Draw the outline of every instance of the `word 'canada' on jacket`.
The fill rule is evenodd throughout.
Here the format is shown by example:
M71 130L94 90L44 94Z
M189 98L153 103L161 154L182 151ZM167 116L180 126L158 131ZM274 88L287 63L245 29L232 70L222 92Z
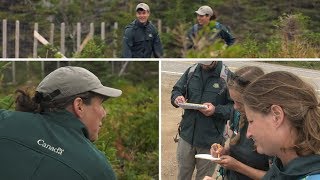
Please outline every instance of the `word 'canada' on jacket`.
M1 162L0 167L1 171L0 175L0 179L23 180L21 179L44 180L56 180L61 179L75 180L73 179L82 180L105 179L114 180L116 177L108 161L102 152L98 150L92 142L88 138L88 133L84 124L71 113L65 110L57 112L49 112L39 113L21 112L4 110L0 110L0 158Z
M159 58L162 57L163 51L161 42L157 31L154 25L150 22L149 21L145 24L140 23L138 20L134 20L134 21L127 26L126 26L123 39L123 53L122 57L125 58L151 58L152 54L155 58Z

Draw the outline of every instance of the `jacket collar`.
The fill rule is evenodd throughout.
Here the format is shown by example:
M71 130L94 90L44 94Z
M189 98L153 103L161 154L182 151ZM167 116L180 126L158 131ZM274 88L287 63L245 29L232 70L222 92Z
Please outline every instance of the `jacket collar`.
M278 174L282 177L295 178L299 177L299 178L304 176L310 173L320 170L320 155L310 155L308 156L304 156L298 157L290 161L287 166L283 166L280 159L276 157L271 168L274 173Z
M71 128L82 134L87 138L88 138L88 132L85 126L75 115L70 112L66 110L60 110L62 111L48 112L44 112L43 115L47 116L48 120L49 120L60 125L61 126L68 128Z
M137 27L146 28L148 26L149 22L149 19L145 24L141 23L136 19L135 22L134 22Z

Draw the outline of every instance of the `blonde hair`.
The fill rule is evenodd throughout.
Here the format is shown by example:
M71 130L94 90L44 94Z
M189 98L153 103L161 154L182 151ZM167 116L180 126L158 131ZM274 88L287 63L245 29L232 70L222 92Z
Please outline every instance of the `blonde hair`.
M247 86L253 81L259 77L263 75L264 75L264 71L259 67L253 66L246 66L239 69L229 78L228 83L228 88L231 89L232 89L242 94ZM243 128L245 124L246 119L245 114L241 114L239 122L239 129ZM238 134L230 139L230 144L233 145L238 143L240 139L240 131ZM241 82L242 80L244 84L241 84L240 80ZM247 84L244 83L247 82Z
M275 71L267 74L259 78L254 82L250 84L244 92L243 97L244 103L252 110L264 114L268 114L272 105L279 105L283 110L292 127L297 131L297 136L294 144L292 148L299 156L303 156L311 154L318 154L320 149L320 111L318 98L314 88L309 84L305 82L297 76L289 72L281 71Z

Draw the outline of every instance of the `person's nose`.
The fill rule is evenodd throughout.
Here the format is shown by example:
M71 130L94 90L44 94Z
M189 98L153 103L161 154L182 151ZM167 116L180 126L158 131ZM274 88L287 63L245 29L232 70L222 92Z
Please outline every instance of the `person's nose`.
M236 102L234 102L234 106L233 104L234 109L238 110L238 106Z
M247 131L246 136L248 139L252 138L251 127L249 124Z
M107 109L103 108L103 118L107 116Z

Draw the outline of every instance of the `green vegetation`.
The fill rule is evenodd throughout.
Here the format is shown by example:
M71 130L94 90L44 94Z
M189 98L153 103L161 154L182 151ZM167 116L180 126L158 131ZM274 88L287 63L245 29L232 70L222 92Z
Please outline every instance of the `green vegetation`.
M99 138L95 143L99 150L104 153L112 165L117 174L118 179L135 179L140 180L159 179L159 170L158 166L159 162L159 99L159 92L158 62L129 62L124 72L120 77L118 72L123 68L124 62L110 62L92 61L87 62L74 61L72 62L59 62L62 64L68 64L84 67L88 69L98 76L103 84L121 89L123 93L121 97L108 99L103 105L107 110L107 116L104 121L101 129ZM22 75L17 77L17 85L8 84L6 81L10 81L10 77L6 77L0 81L1 88L0 99L0 108L5 109L14 109L14 91L19 88L35 87L41 79L41 62L29 61L29 68L26 68L26 62L17 62L17 74ZM58 62L44 62L46 74L53 70ZM0 74L10 76L4 71L9 69L10 62L1 62L0 67ZM29 69L26 73L25 69Z
M320 18L316 9L320 9L320 3L314 0L294 1L260 1L238 0L201 1L185 0L167 1L161 0L155 1L145 0L151 9L151 20L156 26L158 18L162 21L161 37L166 57L212 57L269 58L284 57L289 58L294 57L298 58L302 57L309 58L319 57L320 39ZM33 40L32 33L34 21L39 23L39 33L48 39L50 23L54 23L56 28L54 37L56 49L58 49L60 37L60 23L65 22L66 26L66 57L120 57L122 44L123 28L135 18L135 6L141 1L129 0L102 0L98 1L84 0L66 0L62 1L52 0L42 1L38 0L22 1L12 0L3 2L0 6L0 19L7 19L9 27L13 30L15 20L20 20L23 34L21 34L20 41L29 44L28 48L21 48L21 56L26 57L31 57ZM186 31L197 21L193 11L205 4L211 6L218 14L218 21L229 27L237 40L235 45L226 49L217 44L208 45L202 49L188 51L184 48ZM81 22L83 31L81 35L83 40L88 33L89 24L93 22L95 27L95 39L88 44L98 49L90 49L80 54L75 54L76 44L76 22ZM100 35L100 22L106 22L106 37L104 41L99 41ZM40 57L58 57L44 52L39 54ZM8 38L9 43L15 43L12 31ZM114 28L114 22L118 22L118 29ZM8 53L14 54L14 50Z
M266 63L271 63L278 64L286 66L291 66L296 67L309 69L320 70L320 62L318 61L269 61Z

